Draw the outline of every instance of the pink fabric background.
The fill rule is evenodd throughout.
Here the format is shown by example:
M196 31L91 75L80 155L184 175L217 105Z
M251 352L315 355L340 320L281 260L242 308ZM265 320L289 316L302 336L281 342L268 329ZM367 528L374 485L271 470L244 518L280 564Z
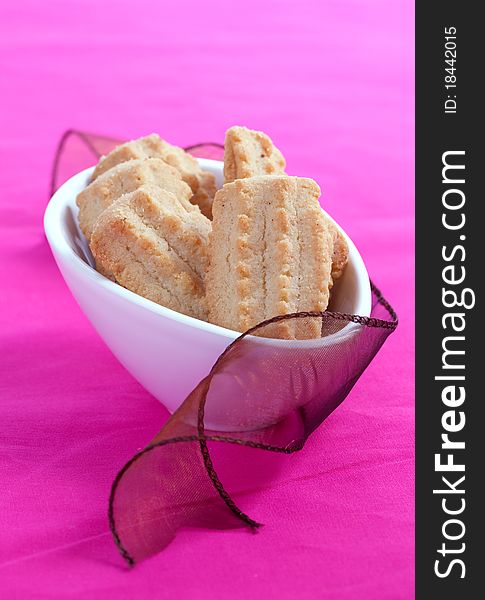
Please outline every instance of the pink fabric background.
M19 0L0 4L0 183L0 598L242 598L408 599L413 597L413 84L413 8L410 0L341 0L228 2L91 0ZM120 466L155 434L168 413L126 373L99 339L71 297L58 272L43 235L42 220L54 147L63 130L71 127L122 137L139 136L155 130L178 145L207 140L222 141L225 129L235 123L266 130L284 151L291 173L315 177L323 189L325 206L354 238L373 277L396 308L402 322L344 404L316 432L274 486L246 491L244 508L266 525L260 532L199 530L182 532L162 554L130 571L125 569L107 530L106 508L110 484Z

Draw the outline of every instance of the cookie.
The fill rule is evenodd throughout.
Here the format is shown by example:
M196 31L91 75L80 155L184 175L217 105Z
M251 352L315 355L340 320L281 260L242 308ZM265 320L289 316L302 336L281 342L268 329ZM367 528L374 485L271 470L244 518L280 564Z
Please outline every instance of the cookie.
M333 238L332 270L331 274L332 276L332 285L336 280L340 278L344 271L348 261L348 246L344 236L330 218L324 213L323 214L328 227L332 234Z
M326 311L332 279L331 274L334 237L318 201L320 189L312 179L282 176L262 176L236 180L226 185L216 193L213 205L213 220L209 246L209 265L206 277L206 291L209 321L236 331L244 331L260 322L275 316L304 311ZM280 322L273 327L271 337L290 339L306 339L320 336L321 318L306 319L298 327L294 320Z
M172 193L183 203L190 204L192 192L189 186L182 180L179 172L162 160L157 158L149 158L144 160L140 159L134 159L118 164L100 175L78 194L76 201L79 208L79 221L80 227L89 242L96 222L103 211L122 195L133 191L145 184L154 184Z
M177 311L207 321L205 299L204 276L207 267L208 236L211 226L210 221L194 206L188 203L189 208L179 201L173 193L153 185L144 185L135 191L124 195L110 205L100 216L93 231L90 245L98 270L124 287L150 300Z
M286 166L285 160L282 154L274 145L272 141L265 133L238 126L234 126L227 130L225 138L224 151L224 178L226 183L239 179L257 176L283 174Z
M230 182L239 179L268 174L284 174L286 164L283 155L274 145L271 139L262 132L250 130L244 127L235 126L227 130L225 141L224 166L224 174L225 182ZM337 280L342 274L348 259L348 248L345 239L333 223L327 218L328 225L334 234L334 255L332 269L332 281Z
M93 175L94 180L103 173L120 163L135 159L156 158L161 159L179 171L182 178L191 188L193 195L191 201L199 206L202 213L210 219L212 200L216 190L215 178L213 174L202 170L197 160L181 148L174 146L163 140L156 133L145 137L122 144L100 160Z

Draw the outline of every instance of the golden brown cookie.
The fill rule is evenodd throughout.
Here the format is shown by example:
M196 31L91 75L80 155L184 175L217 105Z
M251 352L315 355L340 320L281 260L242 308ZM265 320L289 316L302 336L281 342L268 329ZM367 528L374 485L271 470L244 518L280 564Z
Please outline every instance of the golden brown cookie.
M332 275L332 284L338 279L340 278L344 271L348 261L348 252L349 252L347 243L343 235L332 221L325 215L325 219L327 222L329 228L333 235Z
M274 145L271 139L262 132L250 130L244 127L235 126L226 131L224 162L224 175L226 183L237 179L269 174L284 174L286 164L283 155ZM345 239L333 223L328 219L328 225L334 233L334 255L332 269L332 281L337 280L342 274L348 261L348 248Z
M225 138L224 151L224 177L226 183L239 179L263 175L274 175L283 174L286 166L285 160L282 154L274 145L272 141L265 133L238 126L234 126L227 130Z
M99 271L133 292L176 311L204 320L208 317L205 303L204 274L207 267L207 249L209 232L211 227L210 221L202 215L198 208L188 203L189 208L183 204L170 192L156 186L146 185L133 192L124 195L110 205L100 216L93 231L90 246Z
M192 202L200 207L201 212L209 218L211 217L211 210L212 200L216 190L215 179L212 173L202 170L197 160L181 148L170 144L162 139L155 133L145 137L122 144L100 160L93 174L93 179L120 163L135 159L157 158L161 159L179 171L182 178L191 188L193 193Z
M210 321L236 331L244 331L260 322L275 316L304 311L323 311L327 308L331 283L333 236L318 202L320 189L312 179L283 176L263 176L235 180L217 192L213 205L213 225L209 247L209 266L206 277L206 294ZM282 322L273 328L272 336L286 339L319 337L321 327L321 319L306 321L305 329L295 327L295 321Z
M189 204L192 192L189 186L182 180L179 172L162 160L157 158L149 158L144 160L140 159L134 159L118 164L100 175L85 188L77 197L76 201L79 208L79 219L80 227L89 242L94 226L101 213L113 202L122 195L133 191L146 184L153 184L173 193L182 203Z

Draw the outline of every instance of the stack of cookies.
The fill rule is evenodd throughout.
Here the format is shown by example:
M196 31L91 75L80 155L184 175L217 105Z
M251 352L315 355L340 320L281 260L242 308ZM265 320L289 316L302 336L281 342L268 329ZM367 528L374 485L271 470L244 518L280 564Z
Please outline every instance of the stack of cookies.
M233 127L226 132L224 160L224 187L216 192L214 175L201 169L196 159L179 148L169 144L154 134L119 146L101 160L95 169L92 182L77 197L80 226L89 243L98 270L107 277L135 293L179 312L238 331L244 331L271 317L298 312L326 311L333 282L343 273L349 252L345 240L319 206L320 189L313 180L285 175L285 158L266 134L241 127ZM296 329L294 320L280 322L264 334L284 339L320 337L321 322L317 319L309 319L303 328Z

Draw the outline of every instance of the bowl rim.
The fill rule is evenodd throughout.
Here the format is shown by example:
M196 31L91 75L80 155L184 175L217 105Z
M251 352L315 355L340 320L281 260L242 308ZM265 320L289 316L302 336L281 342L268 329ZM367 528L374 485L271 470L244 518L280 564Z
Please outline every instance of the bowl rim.
M141 296L125 288L103 276L77 254L71 246L64 232L61 219L65 207L77 208L75 200L77 196L69 192L71 187L79 188L79 181L87 182L96 166L91 166L77 173L64 182L54 193L47 204L43 221L45 234L55 258L71 264L78 272L81 277L87 277L103 288L109 293L114 294L126 301L137 305L144 309L187 326L193 327L232 340L238 339L242 333L180 313ZM371 310L371 294L369 276L363 260L353 241L336 221L321 207L323 211L335 225L344 237L349 247L349 254L356 269L358 281L360 285L364 284L366 294L361 302L367 309L359 312L360 316L369 317ZM211 159L197 158L202 168L213 170L220 170L223 162ZM327 337L316 340L298 340L306 344L330 339L344 334L346 327L340 331ZM76 220L75 224L79 234L83 235ZM276 340L272 339L266 341L277 342L286 342L286 340Z

